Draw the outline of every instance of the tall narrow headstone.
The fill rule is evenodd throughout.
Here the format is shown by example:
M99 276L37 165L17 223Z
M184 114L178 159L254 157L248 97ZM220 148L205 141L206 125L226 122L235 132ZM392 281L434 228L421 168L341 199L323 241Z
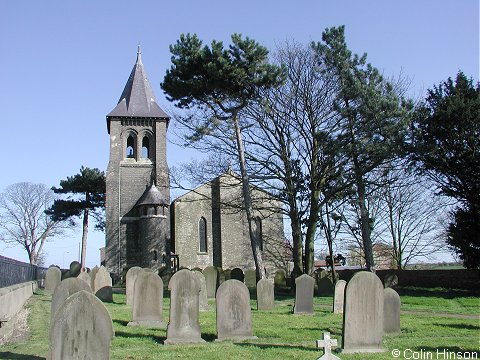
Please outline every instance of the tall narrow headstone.
M47 271L45 277L45 292L48 294L53 295L54 291L61 281L61 273L60 269L54 266L51 266Z
M47 360L82 359L109 360L110 346L111 341L114 336L113 324L110 316L107 310L101 301L92 294L83 290L75 293L66 299L57 311L51 324L49 337L50 343L50 348Z
M216 267L212 266L207 266L203 271L203 275L205 276L207 293L207 297L212 299L216 297L215 296L217 290L219 278L218 275L218 271Z
M257 282L256 279L256 273L255 269L246 269L245 271L245 275L244 282L248 289L255 289L256 287Z
M249 291L245 284L237 280L232 279L225 282L218 288L216 299L217 335L217 340L239 340L255 338L253 335Z
M295 279L296 289L296 293L294 311L295 314L314 314L313 303L314 288L315 282L314 278L306 274L304 274Z
M101 300L107 302L113 302L112 281L111 277L109 273L103 265L98 270L95 277L94 282L94 292L97 297Z
M152 272L139 271L137 275L134 286L134 294L132 314L132 321L127 324L130 326L141 326L159 328L166 328L166 325L163 321L163 282L160 276Z
M331 278L327 276L323 276L318 278L317 279L318 296L331 296L333 293L333 284Z
M52 297L51 308L51 318L53 318L56 312L65 301L68 297L79 291L84 290L92 294L92 291L89 284L82 280L77 278L68 278L62 281L57 287Z
M244 274L242 269L238 268L233 268L230 274L230 278L233 279L237 280L241 282L244 282Z
M127 271L126 276L126 303L131 306L133 305L134 293L134 287L135 281L137 278L138 274L144 271L141 267L135 266L134 266Z
M94 285L96 275L100 267L96 266L91 270L90 274L91 280L91 287L94 294L95 292L95 283Z
M91 278L89 274L90 273L84 272L80 272L80 274L76 277L79 279L86 282L90 288L91 290Z
M400 326L400 312L401 302L400 297L396 291L391 288L386 288L384 291L384 333L395 333L401 331Z
M256 289L257 291L257 310L271 310L275 308L274 291L274 282L270 279L262 279L258 281Z
M194 271L194 273L198 278L200 282L201 289L199 295L199 310L201 311L205 311L209 310L207 294L205 277L201 271Z
M345 288L347 283L345 280L338 280L335 286L334 299L334 307L333 312L336 313L343 313L344 303L345 292Z
M281 269L280 269L275 272L274 281L274 285L277 287L286 287L286 274L285 270Z
M205 342L201 337L199 318L199 295L201 288L200 282L194 273L186 269L182 269L175 273L170 280L168 287L170 291L170 318L167 330L167 338L164 343L166 344L189 343L201 343Z
M384 290L381 280L372 272L362 271L355 274L346 286L345 295L344 311L343 334L343 352L347 353L364 352L379 352L384 351L382 348L384 305Z

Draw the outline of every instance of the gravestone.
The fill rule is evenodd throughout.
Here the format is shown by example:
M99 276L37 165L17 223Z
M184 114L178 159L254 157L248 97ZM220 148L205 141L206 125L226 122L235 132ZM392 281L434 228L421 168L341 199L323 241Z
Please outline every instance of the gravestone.
M56 312L51 325L49 337L50 343L50 348L47 360L82 359L109 360L110 346L111 341L114 336L113 324L110 316L107 310L101 301L92 294L86 291L82 290L68 297Z
M77 277L79 279L86 282L91 289L91 278L89 274L90 273L85 272L81 272Z
M226 281L231 279L231 269L227 269L223 270L224 279L223 279L222 283Z
M372 272L362 271L355 274L346 286L344 308L343 339L342 351L346 353L365 352L379 352L384 351L382 347L384 304L384 290L381 280Z
M268 279L260 279L257 284L257 310L271 310L275 308L274 291L274 284L272 280Z
M387 288L395 288L397 285L398 287L398 276L395 274L386 274L384 280L384 287Z
M207 295L208 298L215 298L216 291L218 286L219 277L218 276L218 270L216 267L212 266L208 266L203 270L203 274L205 278L206 283Z
M401 302L400 297L396 291L390 288L386 288L384 291L384 333L393 333L400 332L400 312Z
M313 300L315 280L310 275L304 274L295 279L296 289L295 303L294 310L294 314L314 314L313 305Z
M216 312L217 334L217 340L240 340L256 338L253 335L250 302L250 296L249 291L246 285L238 280L233 279L225 281L218 289L216 299Z
M54 291L61 281L61 270L55 266L51 266L47 271L45 277L45 293L52 295L53 295Z
M227 280L226 277L225 271L220 267L217 267L218 273L218 284L217 289L218 287L218 286Z
M248 269L245 271L244 282L248 289L255 289L256 287L257 282L256 279L256 273L255 269Z
M160 276L152 272L147 272L143 271L138 272L136 278L134 285L134 290L132 316L132 321L128 323L128 326L140 326L165 329L166 325L163 321L163 282Z
M199 294L201 290L201 286L197 276L191 270L183 269L175 273L170 280L168 287L170 291L170 318L167 330L167 338L164 343L166 344L189 343L202 343L206 342L201 337L199 319Z
M243 269L237 268L233 268L230 274L230 279L234 279L239 281L243 283L244 281L244 274L242 270Z
M328 277L324 277L317 280L318 294L318 296L331 296L333 293L333 285L332 280Z
M286 274L285 270L281 269L280 269L276 271L274 277L274 283L275 287L286 287Z
M55 291L52 297L51 308L51 316L52 320L57 311L67 298L73 294L79 291L84 290L92 294L92 291L89 284L82 280L77 278L67 278L69 279L62 280L55 290Z
M201 311L205 311L209 310L207 294L205 277L201 271L194 271L194 273L198 278L200 282L201 289L199 295L199 310Z
M95 288L94 283L96 275L100 267L96 266L91 270L90 274L91 280L91 287L94 294L95 292Z
M334 299L334 307L333 312L336 313L343 313L345 291L345 289L347 282L344 280L338 280L335 286Z
M94 288L93 290L96 296L101 300L107 302L113 302L112 285L112 280L109 273L103 265L98 269L94 281Z
M143 272L144 271L141 267L135 266L134 266L128 270L125 277L126 281L126 301L127 305L133 306L134 292L134 287L135 281L139 273Z
M329 332L325 332L324 335L323 340L317 340L317 347L320 348L324 348L324 355L317 359L318 360L341 360L337 356L333 355L330 348L338 346L337 345L337 340L335 339L331 339L330 334Z

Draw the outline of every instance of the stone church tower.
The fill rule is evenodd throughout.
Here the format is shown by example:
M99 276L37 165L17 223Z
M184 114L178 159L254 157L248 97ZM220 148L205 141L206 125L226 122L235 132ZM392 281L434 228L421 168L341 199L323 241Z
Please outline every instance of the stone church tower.
M106 117L108 132L110 136L110 156L106 176L106 236L105 265L110 272L120 275L127 267L136 266L156 268L160 267L164 255L169 253L168 245L170 240L169 191L169 177L166 156L166 133L170 118L158 105L144 69L139 47L135 64L117 105Z

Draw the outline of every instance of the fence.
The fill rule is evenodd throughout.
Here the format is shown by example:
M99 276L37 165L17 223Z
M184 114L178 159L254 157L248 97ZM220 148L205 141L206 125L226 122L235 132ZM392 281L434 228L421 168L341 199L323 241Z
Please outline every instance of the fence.
M29 281L42 279L45 275L47 269L12 259L0 255L0 288L25 282Z

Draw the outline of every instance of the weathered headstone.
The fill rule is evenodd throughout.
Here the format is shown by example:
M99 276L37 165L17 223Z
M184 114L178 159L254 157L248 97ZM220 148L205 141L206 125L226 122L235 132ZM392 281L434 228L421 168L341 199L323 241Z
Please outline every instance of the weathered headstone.
M246 269L245 273L244 282L248 289L255 289L257 283L256 278L256 273L255 269Z
M189 270L183 269L175 273L170 280L168 288L171 290L170 299L170 318L167 330L167 338L164 343L166 344L189 343L201 343L205 342L201 337L199 319L199 294L201 290L201 286L197 276Z
M381 280L372 272L362 271L355 274L346 286L345 295L344 312L343 335L343 352L349 353L362 352L379 352L384 351L382 348L384 304L384 290Z
M257 291L257 310L271 310L275 308L274 291L274 285L272 280L268 279L262 279L258 281L256 289Z
M86 282L91 289L91 278L89 274L90 273L85 272L81 272L77 277L79 279Z
M225 281L218 289L216 298L217 336L217 340L239 340L255 338L253 335L249 291L245 284L237 280L233 279Z
M51 324L49 337L50 341L50 348L47 359L52 360L79 359L109 360L110 345L111 341L114 336L113 323L107 310L101 301L92 294L83 290L75 293L66 299L62 306L58 309Z
M317 277L317 288L318 288L317 292L318 296L331 296L333 293L333 284L331 278L327 276L322 276L324 277Z
M207 294L206 283L205 277L201 271L194 271L194 273L198 278L200 282L201 289L199 295L199 310L201 311L205 311L209 310Z
M77 278L67 278L69 279L62 280L55 290L55 291L52 297L51 308L51 318L53 318L56 312L69 296L79 291L84 290L92 294L92 291L89 284L82 280Z
M96 275L100 267L96 266L91 270L90 274L91 280L91 287L94 294L95 292L95 286L94 284Z
M344 301L345 293L345 289L347 282L344 280L338 280L335 286L334 299L334 307L333 312L336 313L343 313Z
M241 282L244 282L244 274L242 269L238 268L233 268L230 274L230 278L233 279L237 280Z
M207 297L212 299L216 297L215 296L217 290L219 278L218 275L218 270L216 267L212 266L208 266L203 270L203 274L205 277L207 293Z
M80 263L78 261L74 261L70 263L69 272L70 270L70 276L73 277L78 277L78 276L80 273L82 268Z
M144 271L141 267L135 266L134 266L127 271L126 276L126 303L131 306L133 305L134 293L134 289L135 281L139 273L143 272Z
M95 277L94 282L94 292L97 297L101 300L107 302L113 302L112 285L112 280L110 275L104 266L101 266L98 270Z
M225 271L220 267L217 267L218 273L218 286L227 280L226 277Z
M395 288L397 285L398 287L398 276L395 274L386 274L384 280L384 287L387 288Z
M304 274L295 279L296 289L294 312L296 314L314 314L313 304L313 300L315 280L310 275Z
M274 277L274 285L277 287L286 287L286 274L285 270L281 269L280 269L276 271Z
M324 334L323 340L317 340L317 347L320 348L324 348L324 355L317 359L318 360L340 360L337 356L333 355L330 348L338 346L337 345L337 340L335 339L331 339L330 337L330 333L326 332Z
M132 321L127 324L130 326L141 326L159 328L166 328L166 325L163 321L163 282L160 276L152 272L146 272L142 270L137 275L134 286L134 294L132 314Z
M395 333L401 331L400 326L400 312L401 302L400 297L396 291L390 288L386 288L384 291L384 333Z
M47 271L45 277L45 293L50 294L52 295L57 287L61 281L61 273L60 269L54 266L51 266Z

